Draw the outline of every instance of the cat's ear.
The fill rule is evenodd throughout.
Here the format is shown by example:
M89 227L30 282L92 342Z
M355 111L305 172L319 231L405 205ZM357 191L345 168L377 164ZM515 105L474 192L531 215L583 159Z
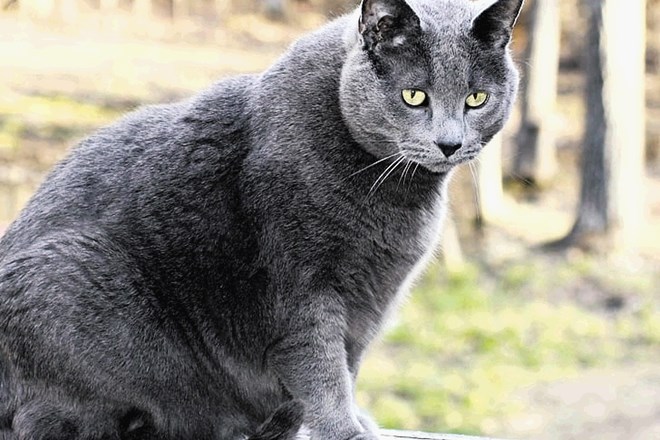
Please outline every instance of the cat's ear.
M520 13L524 0L491 0L486 2L486 7L476 17L473 22L471 31L473 36L478 40L486 44L500 48L504 48L509 43L514 25Z
M403 46L409 41L418 37L421 33L421 27L419 18L409 5L403 0L362 0L361 13L359 24L359 31L362 37L364 48L373 52Z

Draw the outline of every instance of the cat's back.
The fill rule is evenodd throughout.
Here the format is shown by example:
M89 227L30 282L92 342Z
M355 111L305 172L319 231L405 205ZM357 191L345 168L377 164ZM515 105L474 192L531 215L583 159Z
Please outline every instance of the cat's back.
M256 77L246 75L223 80L190 99L170 104L147 106L129 114L114 124L100 130L81 142L50 174L0 242L0 259L21 249L37 238L62 228L98 228L112 229L131 222L161 222L176 210L201 215L199 206L192 206L196 201L205 200L215 191L221 200L223 193L231 192L249 146L246 135L249 118L247 107Z

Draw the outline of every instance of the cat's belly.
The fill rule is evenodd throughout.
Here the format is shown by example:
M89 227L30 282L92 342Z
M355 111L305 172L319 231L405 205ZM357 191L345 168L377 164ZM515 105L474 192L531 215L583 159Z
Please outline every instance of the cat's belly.
M253 430L286 399L276 378L256 362L249 362L230 351L214 344L209 331L211 324L197 319L190 309L184 311L184 304L159 302L145 279L134 269L135 263L100 231L80 230L75 235L69 231L62 231L42 239L0 265L0 371L0 432L3 420L19 419L24 412L30 412L37 421L49 414L61 414L64 420L71 406L80 407L91 424L108 417L146 417L160 431L173 433L174 438L218 438L208 433L223 433L220 438Z

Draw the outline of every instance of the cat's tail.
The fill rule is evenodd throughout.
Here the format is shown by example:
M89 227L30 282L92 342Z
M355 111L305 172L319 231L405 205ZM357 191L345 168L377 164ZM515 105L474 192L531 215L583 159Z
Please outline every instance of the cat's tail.
M292 400L280 406L266 422L264 422L254 435L246 440L295 440L297 435L301 428L304 417L304 406L302 402L298 400Z

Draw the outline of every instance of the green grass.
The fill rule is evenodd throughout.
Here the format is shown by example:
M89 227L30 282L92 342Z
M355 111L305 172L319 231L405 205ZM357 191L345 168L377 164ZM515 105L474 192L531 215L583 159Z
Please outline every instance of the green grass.
M13 219L35 189L42 176L75 145L77 141L97 128L113 121L122 113L121 109L111 108L107 106L94 104L59 95L33 95L0 88L0 227Z
M0 100L0 114L18 117L27 121L42 124L54 124L62 126L88 125L92 126L103 124L109 119L116 116L117 111L99 105L82 102L69 97L56 95L51 96L27 95L12 93Z
M35 141L42 141L63 150L78 138L98 127L116 119L121 112L116 109L109 108L99 105L81 102L71 98L62 96L35 96L6 91L0 99L0 155L13 158L22 154L28 144Z
M449 432L495 434L503 419L525 410L512 396L523 388L542 382L569 377L587 368L615 365L623 360L653 358L660 350L660 312L650 293L644 291L644 285L652 289L653 283L644 276L617 278L620 283L635 289L642 301L640 308L614 316L599 310L590 310L578 306L570 299L550 301L551 292L594 277L612 277L612 273L599 274L599 265L583 262L546 265L530 262L512 266L489 278L474 267L453 275L442 275L442 269L432 268L413 294L412 300L401 310L398 322L372 351L363 365L358 386L358 399L384 427Z

